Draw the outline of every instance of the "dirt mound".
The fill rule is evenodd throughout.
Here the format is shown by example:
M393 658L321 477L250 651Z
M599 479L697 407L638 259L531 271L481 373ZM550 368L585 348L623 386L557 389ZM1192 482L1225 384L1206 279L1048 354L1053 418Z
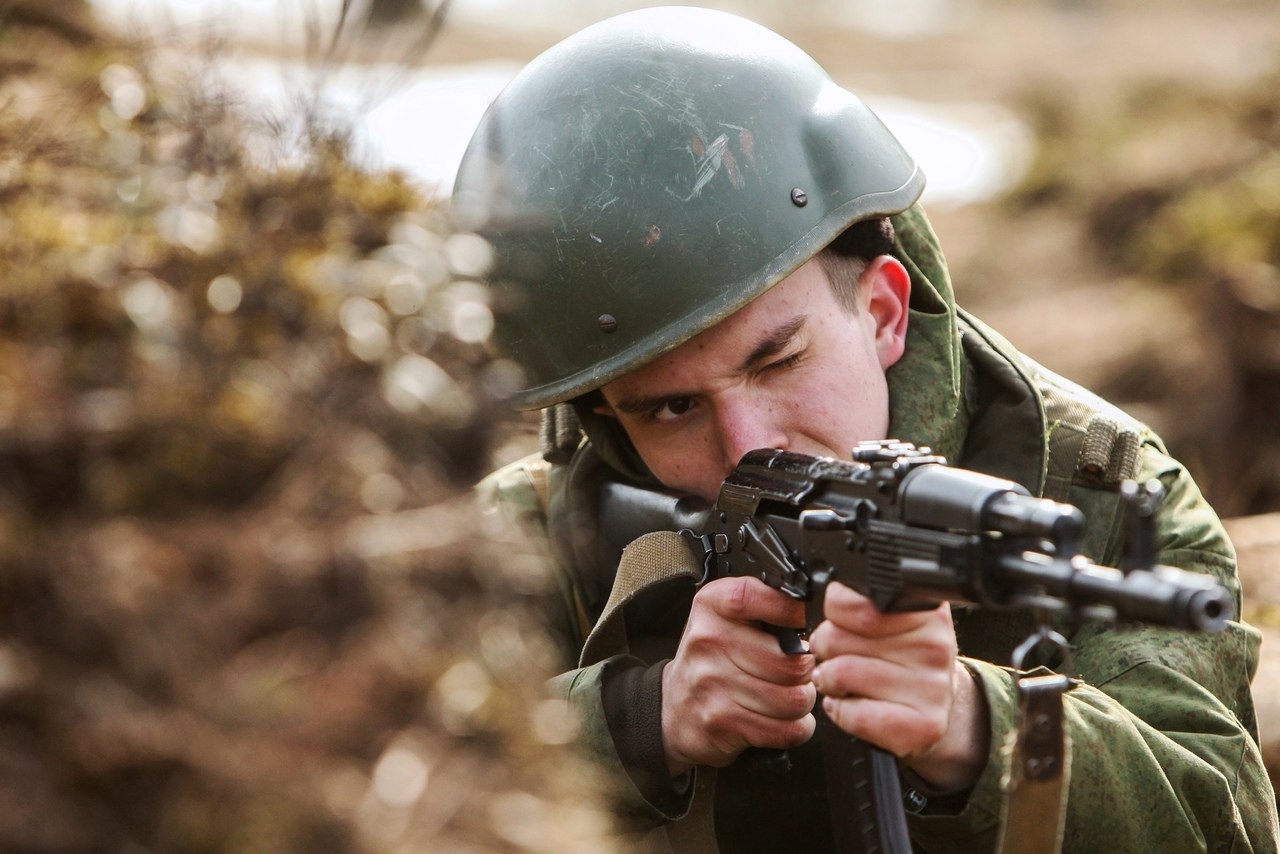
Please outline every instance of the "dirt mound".
M0 603L7 622L0 655L0 845L6 851L170 850L175 851L610 850L601 781L570 750L575 723L563 705L544 701L539 688L554 659L537 618L546 565L521 542L494 529L470 504L467 491L512 428L499 402L511 368L489 357L483 344L492 321L484 291L464 277L475 248L448 238L441 216L401 180L351 168L341 124L317 113L288 124L244 113L210 81L187 73L200 63L116 42L96 32L80 4L17 3L0 16L0 234Z

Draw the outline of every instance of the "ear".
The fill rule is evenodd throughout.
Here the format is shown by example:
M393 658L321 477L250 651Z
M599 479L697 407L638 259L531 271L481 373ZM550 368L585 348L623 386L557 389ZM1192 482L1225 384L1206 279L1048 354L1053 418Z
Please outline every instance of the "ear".
M900 359L904 351L908 324L911 283L909 274L900 261L890 255L882 255L873 260L863 274L860 285L865 310L874 324L874 340L881 367L886 370Z

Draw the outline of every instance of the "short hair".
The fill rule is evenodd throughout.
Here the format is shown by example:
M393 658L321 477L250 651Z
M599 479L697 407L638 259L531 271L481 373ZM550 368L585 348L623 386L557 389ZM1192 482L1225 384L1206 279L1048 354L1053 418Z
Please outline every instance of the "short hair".
M814 256L828 278L837 303L848 312L857 312L857 292L860 278L872 260L883 255L895 255L895 231L891 220L887 217L859 221L849 226Z

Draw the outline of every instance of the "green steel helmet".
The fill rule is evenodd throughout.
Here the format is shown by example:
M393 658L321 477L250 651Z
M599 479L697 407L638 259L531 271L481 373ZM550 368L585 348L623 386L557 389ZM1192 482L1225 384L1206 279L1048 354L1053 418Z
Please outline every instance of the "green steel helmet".
M799 267L857 220L896 214L912 206L924 189L923 173L885 126L858 98L836 85L817 62L789 41L756 24L729 14L702 8L658 7L627 13L589 27L546 51L522 69L487 109L463 157L455 182L451 209L458 228L486 237L494 250L488 277L494 293L497 346L524 368L525 386L513 396L516 407L530 409L570 400L649 362L729 316Z

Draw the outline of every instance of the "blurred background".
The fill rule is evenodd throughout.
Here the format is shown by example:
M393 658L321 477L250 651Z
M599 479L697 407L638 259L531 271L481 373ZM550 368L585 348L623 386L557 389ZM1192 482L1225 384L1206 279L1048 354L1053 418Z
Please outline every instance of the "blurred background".
M725 0L700 4L748 15L796 41L876 109L922 164L930 181L924 199L944 242L962 301L1036 359L1120 402L1153 425L1192 467L1224 517L1280 510L1278 364L1280 158L1274 93L1280 74L1280 10L1254 0L1159 0L908 0L892 4L866 0ZM90 0L91 10L114 30L162 44L220 41L203 59L230 90L276 115L288 115L301 100L351 120L351 157L365 168L397 170L429 196L447 197L456 163L485 105L525 62L564 36L596 20L653 2L598 0Z
M477 273L477 247L448 230L444 203L461 150L486 104L523 63L577 28L644 3L590 0L10 0L0 4L0 664L0 849L7 851L609 851L608 791L569 751L575 722L536 690L555 663L536 619L545 566L529 546L471 511L465 491L484 471L533 447L533 425L500 405L513 371L484 347L493 321ZM881 114L927 171L926 205L947 251L960 301L1039 361L1123 405L1161 432L1230 524L1241 553L1249 616L1271 639L1280 629L1280 380L1280 11L1271 0L808 0L697 4L742 13L792 38ZM1266 657L1256 687L1268 760L1280 753L1279 662Z

